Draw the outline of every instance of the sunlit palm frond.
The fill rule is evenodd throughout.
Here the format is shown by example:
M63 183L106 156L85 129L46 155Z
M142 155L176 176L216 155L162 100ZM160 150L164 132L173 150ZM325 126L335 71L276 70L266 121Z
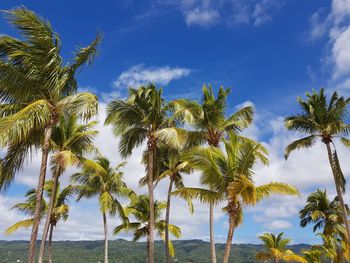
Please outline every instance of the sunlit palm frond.
M81 117L82 119L87 120L91 118L97 114L98 108L98 100L97 96L91 93L87 92L82 92L68 96L64 98L58 102L57 107L60 110L64 110L68 112L69 114Z
M23 141L27 141L28 138L33 130L39 130L47 126L51 118L51 108L49 104L44 100L39 100L30 104L22 109L16 113L0 119L0 144L4 147L10 143L17 144Z
M5 234L8 235L9 235L21 228L30 228L33 224L34 221L32 217L31 219L22 220L14 224L5 230Z
M174 191L172 194L186 200L191 199L196 199L203 203L212 203L217 204L223 200L224 198L222 194L211 190L199 188L192 188L186 187Z

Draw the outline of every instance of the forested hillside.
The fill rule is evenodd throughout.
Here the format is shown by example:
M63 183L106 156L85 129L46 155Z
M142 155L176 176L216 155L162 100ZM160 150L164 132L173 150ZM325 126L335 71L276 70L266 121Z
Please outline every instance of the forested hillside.
M103 262L103 241L58 241L53 244L54 249L55 263L92 263ZM110 263L146 263L146 243L142 242L131 242L123 240L110 241ZM174 262L210 263L210 252L209 243L199 240L188 240L186 241L174 241L176 252L176 256ZM28 243L24 241L0 241L0 261L4 263L25 262L27 255L27 249ZM256 262L255 257L256 252L263 249L261 245L243 244L235 244L232 249L230 262L241 263ZM159 263L165 262L164 251L164 243L160 242L156 242L156 258L161 260ZM218 259L221 261L224 251L224 244L217 244ZM309 245L295 245L290 248L297 253L302 249L308 249Z

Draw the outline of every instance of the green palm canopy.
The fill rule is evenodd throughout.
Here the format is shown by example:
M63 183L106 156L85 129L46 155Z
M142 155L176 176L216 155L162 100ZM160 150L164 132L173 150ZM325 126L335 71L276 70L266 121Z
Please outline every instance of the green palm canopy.
M291 250L289 250L286 246L290 243L290 239L283 238L284 233L282 232L277 235L270 233L265 233L259 237L262 241L265 248L266 252L261 252L257 253L256 258L263 261L272 260L277 263L282 261L283 262L294 262L307 263L306 259L296 254Z
M140 195L129 205L125 209L125 213L129 216L134 218L136 220L134 222L126 221L114 229L114 234L118 234L121 232L133 232L133 242L145 237L149 238L149 216L150 212L149 203L149 197L145 195ZM166 202L160 202L156 200L154 203L155 220L155 224L154 228L158 236L165 240L165 234L166 222L161 219L162 215L162 211L166 208ZM177 238L181 237L181 232L180 228L172 224L168 224L169 232ZM169 239L169 249L171 256L174 256L175 251L171 241Z
M117 214L123 221L127 219L122 206L120 198L133 198L134 192L128 188L126 184L123 180L123 173L120 169L126 164L122 163L113 168L110 162L106 157L100 156L93 160L85 159L81 161L82 171L72 175L72 182L75 183L74 187L77 194L77 201L84 197L85 198L90 198L97 197L99 201L99 205L103 220L105 240L105 263L108 263L108 235L107 214L113 215Z
M28 262L33 263L35 255L35 248L40 219L40 210L46 173L52 129L59 121L59 117L64 111L87 120L97 112L97 96L87 92L77 93L77 87L76 74L83 65L91 63L96 53L97 44L101 41L99 36L89 46L77 49L72 60L64 61L61 55L62 45L59 36L53 29L50 23L33 12L22 7L3 12L9 23L19 30L21 39L5 35L0 35L0 147L7 149L5 157L1 161L0 190L6 189L12 181L16 173L20 170L27 159L31 154L33 148L42 150L42 158L39 178L34 221L29 247Z
M325 144L337 194L341 207L343 219L347 232L347 236L348 242L350 237L350 227L348 221L346 206L343 199L343 192L345 192L345 179L341 168L340 163L336 149L335 140L339 138L341 142L347 146L350 146L350 142L345 136L349 134L350 130L350 125L345 122L348 115L348 105L350 102L350 98L340 97L337 92L333 92L328 103L324 89L320 89L319 93L315 91L306 94L308 100L304 100L299 97L298 102L302 113L287 117L285 120L285 125L287 129L293 131L306 135L305 137L294 141L287 146L285 150L285 158L287 159L290 153L295 150L302 148L309 148L315 145L319 138Z

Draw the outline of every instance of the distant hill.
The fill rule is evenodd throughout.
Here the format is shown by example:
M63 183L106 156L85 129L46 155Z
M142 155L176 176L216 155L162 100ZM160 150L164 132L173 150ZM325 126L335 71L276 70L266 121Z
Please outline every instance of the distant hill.
M103 262L103 241L58 241L53 243L54 259L54 263L94 263ZM110 242L110 263L146 263L146 243L142 242L132 242L119 239ZM210 250L209 243L201 240L183 240L179 241L174 241L176 252L176 256L174 262L185 263L210 263ZM26 262L26 257L28 242L24 241L0 241L0 263L9 263ZM255 257L256 252L263 249L261 245L247 244L234 244L231 253L231 258L230 262L239 263L252 263L256 262ZM164 257L164 243L160 241L156 241L156 262L159 263L165 262ZM311 246L304 244L289 246L294 252L299 253L301 249L307 249ZM223 255L225 244L216 245L219 263Z

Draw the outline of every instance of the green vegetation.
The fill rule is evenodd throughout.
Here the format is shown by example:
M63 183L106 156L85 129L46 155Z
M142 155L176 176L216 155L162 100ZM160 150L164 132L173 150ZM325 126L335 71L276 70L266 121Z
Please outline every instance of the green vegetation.
M265 252L261 252L257 253L256 258L262 261L271 260L276 263L281 261L286 262L293 262L308 263L303 257L296 254L290 249L287 248L287 246L290 242L290 239L283 238L284 233L283 232L276 235L269 233L265 233L259 237L263 243L265 248Z
M59 241L53 243L55 258L55 263L66 263L70 262L79 263L92 263L103 262L104 241ZM146 248L147 244L144 242L133 242L122 240L110 241L109 248L109 263L145 263L146 253ZM176 256L177 262L186 263L190 262L197 263L211 263L210 250L210 243L199 240L187 240L185 241L173 241L176 251ZM0 257L3 263L14 263L18 258L21 262L26 262L27 249L28 243L23 241L0 241ZM232 254L235 256L230 259L229 263L255 263L260 262L255 258L258 251L263 251L263 245L241 244L234 244L232 247ZM162 241L155 241L155 256L157 259L157 263L165 263L164 244ZM225 246L224 244L216 244L218 260L221 261L223 257ZM297 253L304 249L310 249L309 245L295 245L288 247Z

